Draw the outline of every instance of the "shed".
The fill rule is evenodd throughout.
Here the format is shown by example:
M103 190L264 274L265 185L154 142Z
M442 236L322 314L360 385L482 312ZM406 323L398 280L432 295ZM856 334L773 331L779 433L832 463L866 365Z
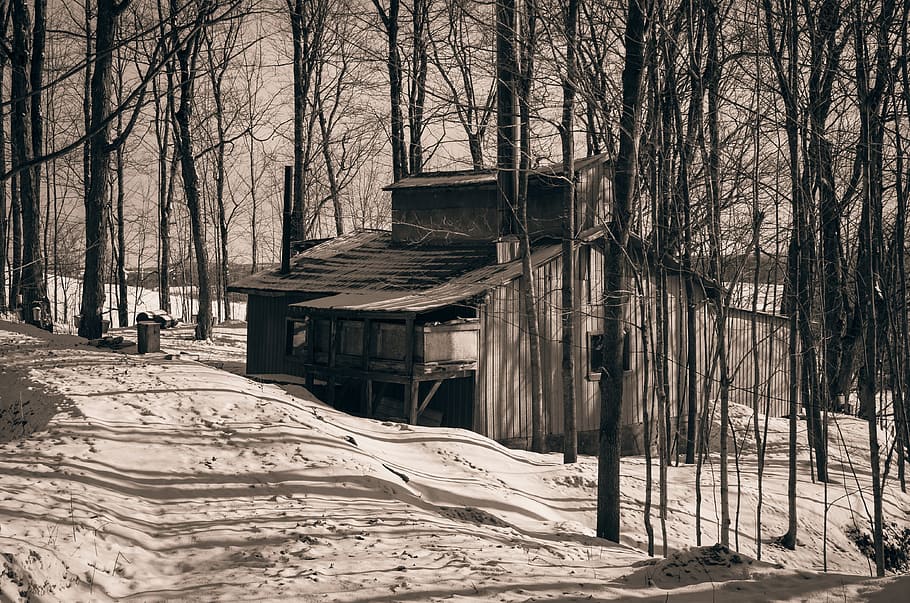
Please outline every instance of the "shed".
M342 410L370 417L470 429L512 446L525 447L530 444L531 418L529 345L519 288L522 271L512 239L500 236L505 211L496 205L494 171L422 175L392 185L392 231L366 231L346 235L309 247L294 257L288 272L264 271L233 283L232 291L249 294L247 374L279 378L288 374L304 380L314 393ZM610 207L609 164L602 155L579 162L577 188L576 358L577 424L581 450L594 451L599 424L599 381L603 290L603 227ZM541 332L544 387L544 424L551 446L559 446L563 431L561 372L561 264L558 217L565 177L548 167L535 174L529 186L529 213L534 237L532 259ZM775 400L774 414L786 413L786 322L774 315L755 315L731 311L727 318L731 340L729 365L734 368L733 400L747 402L757 387L765 400ZM643 385L642 312L653 302L649 274L642 289L630 285L625 349L624 450L641 451L642 407L651 398ZM667 354L671 384L671 411L679 428L683 426L686 354L685 288L681 274L668 276ZM699 389L708 400L715 377L703 367L713 365L714 317L708 286L696 293ZM742 329L751 327L754 318L761 332L760 353L754 355ZM756 357L761 358L758 384L752 369Z

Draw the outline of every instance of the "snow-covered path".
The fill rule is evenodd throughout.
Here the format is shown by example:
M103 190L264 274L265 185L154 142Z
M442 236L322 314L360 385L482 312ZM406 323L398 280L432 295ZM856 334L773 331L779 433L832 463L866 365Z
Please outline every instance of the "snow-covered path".
M595 464L589 458L575 466L562 466L560 456L513 451L467 431L431 429L352 418L320 403L195 362L100 351L65 338L0 330L0 356L6 377L0 398L49 391L61 409L44 428L21 440L0 444L0 598L71 601L114 599L397 601L487 600L508 601L614 599L696 601L707 598L749 600L826 597L854 599L871 586L854 577L785 570L724 556L699 577L706 558L689 552L655 566L641 550L592 538ZM624 470L624 485L634 483L641 464L633 461ZM629 517L634 517L640 492L630 485ZM629 543L641 538L638 525L629 528Z

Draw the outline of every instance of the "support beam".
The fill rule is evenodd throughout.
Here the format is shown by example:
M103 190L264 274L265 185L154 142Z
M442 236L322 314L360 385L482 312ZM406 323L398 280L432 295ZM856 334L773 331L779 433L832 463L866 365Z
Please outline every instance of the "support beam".
M433 384L430 390L424 399L421 403L416 413L418 417L422 414L431 401L443 382L443 380L436 380Z
M362 359L361 368L365 373L369 371L369 364L372 346L372 322L369 318L365 318L363 322L362 341ZM372 380L368 378L363 380L361 396L361 413L367 417L372 417Z
M409 420L409 424L416 425L418 417L418 395L420 381L412 380L409 384L405 386L405 391L406 409L408 413Z
M372 380L368 379L363 382L363 387L361 405L361 413L366 417L371 418L373 413L373 404L372 406L373 391Z

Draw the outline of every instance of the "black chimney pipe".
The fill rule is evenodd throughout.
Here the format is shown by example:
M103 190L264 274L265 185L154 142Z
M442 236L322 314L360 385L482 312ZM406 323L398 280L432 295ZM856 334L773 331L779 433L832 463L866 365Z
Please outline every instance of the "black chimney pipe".
M284 177L284 198L281 251L281 265L280 270L281 274L288 274L290 271L291 224L292 184L293 170L292 166L285 166Z

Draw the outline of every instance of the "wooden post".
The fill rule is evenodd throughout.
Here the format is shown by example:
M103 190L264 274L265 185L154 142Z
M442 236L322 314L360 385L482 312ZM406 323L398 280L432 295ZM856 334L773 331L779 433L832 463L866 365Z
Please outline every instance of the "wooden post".
M287 274L290 272L291 222L291 212L292 196L291 192L292 184L292 176L293 170L292 166L285 166L284 177L284 199L281 248L281 263L280 270L281 274Z
M404 407L404 411L409 419L409 423L413 425L417 423L417 411L419 382L414 380L414 339L415 335L413 318L408 318L405 323L406 353L405 363L406 367L405 370L408 380L405 384Z
M330 322L330 336L329 359L329 371L327 401L330 405L334 406L335 402L335 394L336 380L335 376L336 354L340 338L340 330L337 321L337 317L333 315Z
M363 322L362 366L362 369L366 375L369 371L372 343L372 320L366 317ZM369 377L365 377L363 384L361 398L361 413L367 417L372 417L372 381Z
M420 382L412 378L406 386L406 396L409 421L410 425L417 425L418 411L419 388Z
M311 317L307 317L306 327L307 331L306 336L306 340L307 344L305 352L305 361L309 368L305 368L305 385L308 389L312 389L314 382L314 377L312 368L315 363L315 334L314 321Z
M373 413L373 406L372 402L373 396L373 391L372 380L368 378L364 380L362 395L362 414L366 417L371 418Z

